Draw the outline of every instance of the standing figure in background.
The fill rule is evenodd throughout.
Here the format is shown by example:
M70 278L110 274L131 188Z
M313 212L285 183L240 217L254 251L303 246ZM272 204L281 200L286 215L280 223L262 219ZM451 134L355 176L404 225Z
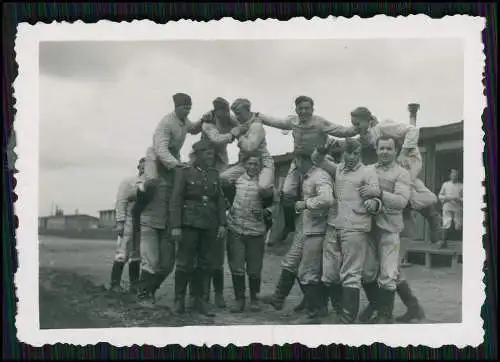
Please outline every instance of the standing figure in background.
M233 102L231 108L244 131L238 137L238 146L240 150L239 156L239 160L245 159L245 154L256 152L261 155L263 166L259 176L259 194L262 199L265 208L272 205L274 193L274 161L267 148L266 134L263 126L257 115L251 112L251 104L249 100L245 99L238 99ZM246 172L242 163L238 162L237 164L227 169L220 175L224 186L225 194L227 189L233 189L237 179Z
M351 121L355 128L359 131L360 139L363 147L376 149L377 140L382 137L390 137L395 139L397 144L396 147L401 149L397 157L397 161L401 166L409 171L411 179L411 194L409 202L409 207L423 215L429 223L431 231L431 238L432 242L437 242L441 241L443 237L442 220L441 216L436 207L437 201L437 196L428 189L422 181L418 177L422 168L422 160L418 145L419 135L419 129L409 124L390 121L381 122L374 125L373 122L374 117L368 109L364 107L359 107L351 112Z
M191 98L188 94L178 93L173 96L175 109L161 120L154 132L152 147L148 148L146 159L144 176L145 180L139 190L138 199L140 203L141 255L141 273L140 290L138 296L140 302L143 306L150 307L154 304L154 295L163 282L173 270L175 258L175 245L170 237L168 214L169 203L172 192L174 172L177 168L183 168L189 166L180 161L180 151L185 141L187 132L194 134L201 132L200 124L192 124L188 118L192 104Z
M169 207L171 235L177 244L175 283L175 312L181 314L185 312L185 296L188 282L192 279L196 300L196 307L200 313L209 316L213 316L206 301L213 263L211 255L219 244L217 239L225 239L226 223L226 205L220 182L219 175L213 166L215 162L215 152L210 140L201 140L193 145L195 159L191 167L176 170L172 196ZM196 271L197 275L193 279L190 275ZM195 261L198 265L195 270Z
M445 236L439 246L441 248L447 247L447 242L449 239L452 220L454 225L455 231L461 231L463 222L463 184L458 179L458 170L454 169L450 169L450 177L449 181L444 182L439 193L439 199L442 205L443 221L443 228L445 231Z
M247 172L236 181L236 193L234 201L228 213L228 232L227 243L228 261L232 276L236 305L231 311L236 313L243 312L246 306L245 293L245 274L247 274L250 293L250 307L252 311L260 311L257 295L260 293L261 277L265 247L266 226L264 216L264 210L258 190L258 177L262 167L261 154L245 154L245 158L241 160Z
M138 172L137 176L125 179L120 184L116 200L115 210L116 216L116 227L119 240L111 273L111 282L110 289L113 291L121 291L121 282L124 266L128 261L129 277L129 290L132 294L137 292L138 283L140 271L140 257L139 240L140 236L138 232L134 227L133 217L133 213L137 192L137 184L141 181L144 171L145 158L141 158L137 166Z
M348 127L331 123L323 118L314 114L314 101L309 96L300 96L295 99L295 110L296 114L282 119L278 119L267 115L259 114L259 118L262 122L265 125L283 130L293 130L294 151L301 152L305 154L311 155L316 147L323 147L327 141L328 135L341 138L351 137L357 134L357 130L351 126ZM280 239L285 240L288 234L293 231L295 227L294 223L295 217L294 203L298 200L298 190L300 183L298 175L299 172L294 162L292 162L284 183L282 195L282 204L285 221L285 226Z

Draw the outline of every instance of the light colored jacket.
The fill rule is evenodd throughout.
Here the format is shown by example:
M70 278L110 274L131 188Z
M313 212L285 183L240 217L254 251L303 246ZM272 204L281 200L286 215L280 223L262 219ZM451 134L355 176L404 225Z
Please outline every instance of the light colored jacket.
M334 203L333 190L333 184L331 176L324 170L314 165L306 175L302 176L302 191L303 199L306 204L306 208L300 215L304 235L308 236L321 235L325 235L329 210Z
M454 183L451 181L445 181L442 186L439 195L439 199L443 206L443 210L459 211L462 207L463 197L463 184L458 182ZM453 200L447 200L447 198L451 198Z
M265 130L261 121L254 116L248 122L248 130L244 134L239 136L238 142L238 146L240 150L240 160L246 153L257 152L261 155L264 167L269 168L274 168L274 162L272 157L268 150L267 146L266 135Z
M115 208L116 222L132 223L132 210L135 203L136 198L137 194L137 185L143 179L139 176L135 176L124 179L120 184L116 198Z
M380 193L379 179L377 173L373 167L366 166L360 163L351 170L346 169L344 163L337 164L333 162L332 158L327 156L321 162L317 162L317 153L313 153L313 159L317 165L334 177L335 204L330 211L328 220L328 224L338 229L353 231L363 231L367 232L371 230L372 219L373 215L366 210L364 206L364 199L360 196L359 190L362 186L366 186L370 188L375 195ZM376 200L380 207L382 202L377 198L371 198Z
M229 209L228 216L228 227L237 234L255 236L264 235L266 231L264 216L261 198L259 194L258 177L250 178L247 173L246 173L239 177L235 184L236 188L236 192L232 207Z
M382 208L375 218L376 224L379 228L389 232L400 232L404 229L403 214L403 210L407 207L411 191L411 180L409 172L395 162L388 167L378 164L367 166L374 168L379 178L379 182L382 193L381 199L382 201Z

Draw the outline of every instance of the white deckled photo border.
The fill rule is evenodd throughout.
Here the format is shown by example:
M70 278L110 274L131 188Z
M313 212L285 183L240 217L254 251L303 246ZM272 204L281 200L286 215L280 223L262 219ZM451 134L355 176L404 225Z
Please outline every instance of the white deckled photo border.
M482 82L485 60L481 33L485 26L485 18L462 15L448 16L441 19L433 19L425 15L400 16L396 18L383 15L379 15L369 19L354 18L295 18L288 21L264 20L242 22L227 18L218 21L202 22L183 20L162 25L149 21L118 22L102 21L92 24L81 22L20 24L15 44L16 60L19 67L19 74L14 83L15 106L17 111L14 125L17 137L17 189L18 199L14 206L19 222L17 241L19 268L15 276L16 292L18 297L16 324L19 341L35 346L59 343L86 345L107 342L118 347L145 344L161 347L172 344L207 346L232 344L243 346L253 343L270 344L299 343L311 347L335 343L353 346L369 345L378 341L392 347L405 347L409 345L424 345L435 348L444 345L454 345L458 347L477 346L484 341L483 321L480 312L485 299L482 268L485 260L482 238L486 231L483 225L484 192L482 184L485 174L482 156L484 148L481 116L486 105ZM196 326L153 328L122 328L41 330L39 326L39 278L39 253L37 232L39 161L39 42L44 41L134 41L192 39L204 40L223 39L318 39L433 38L462 38L464 46L464 219L463 236L471 236L476 240L464 240L463 252L462 323L390 325L308 325L304 326L280 325L252 326Z

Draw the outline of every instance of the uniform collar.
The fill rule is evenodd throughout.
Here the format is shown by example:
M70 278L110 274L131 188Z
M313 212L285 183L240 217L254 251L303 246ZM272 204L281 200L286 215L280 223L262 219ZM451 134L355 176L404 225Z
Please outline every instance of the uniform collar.
M348 169L345 165L345 163L343 163L340 169L341 172L345 173L354 172L358 170L361 166L362 164L363 163L359 162L351 169Z

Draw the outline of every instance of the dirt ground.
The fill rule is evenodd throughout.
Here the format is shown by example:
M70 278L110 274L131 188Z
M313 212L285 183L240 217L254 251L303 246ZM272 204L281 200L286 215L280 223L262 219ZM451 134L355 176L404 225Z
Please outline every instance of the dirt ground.
M106 291L113 259L115 242L103 240L82 240L45 236L40 236L40 270L39 283L40 295L40 325L41 329L167 326L202 325L254 325L277 324L301 324L302 315L292 312L293 307L300 302L302 296L298 286L294 286L283 311L277 312L269 306L264 306L261 312L247 312L240 314L231 314L228 309L216 311L216 317L207 317L188 312L180 318L171 312L173 304L173 276L169 277L157 294L159 307L153 311L137 308L133 296L112 294ZM422 323L452 323L461 321L461 310L462 276L461 268L426 269L420 266L412 266L403 270L426 312L428 318ZM262 277L262 294L272 293L280 272L280 264L285 248L267 250ZM226 264L225 298L228 305L233 303L232 283L228 269ZM404 313L404 307L397 297L394 314L398 315ZM127 277L128 273L125 268L123 284L128 284ZM361 308L367 304L362 293Z

